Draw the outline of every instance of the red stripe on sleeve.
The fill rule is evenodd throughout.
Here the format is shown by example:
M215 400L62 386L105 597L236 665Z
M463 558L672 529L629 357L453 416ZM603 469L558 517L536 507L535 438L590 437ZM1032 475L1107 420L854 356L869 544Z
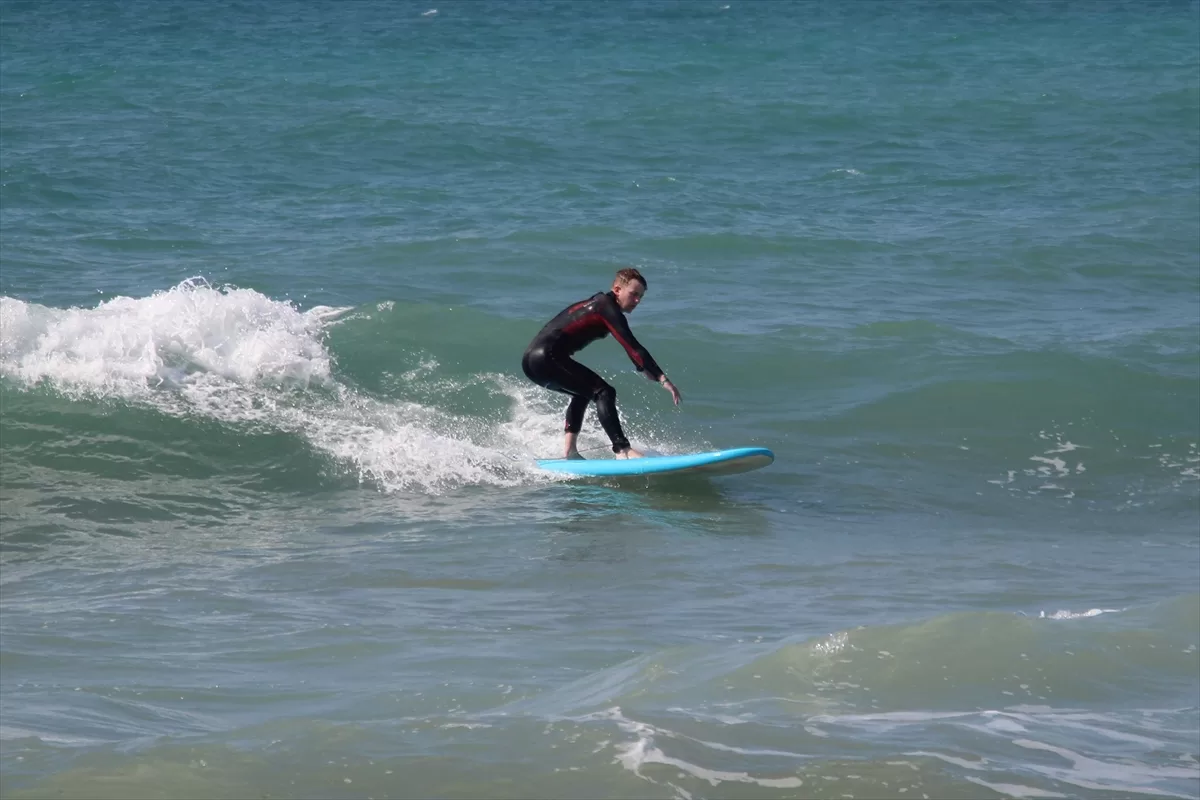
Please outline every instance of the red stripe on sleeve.
M639 369L644 369L644 361L633 347L621 335L613 324L606 318L602 317L605 324L613 336L623 347L631 359Z

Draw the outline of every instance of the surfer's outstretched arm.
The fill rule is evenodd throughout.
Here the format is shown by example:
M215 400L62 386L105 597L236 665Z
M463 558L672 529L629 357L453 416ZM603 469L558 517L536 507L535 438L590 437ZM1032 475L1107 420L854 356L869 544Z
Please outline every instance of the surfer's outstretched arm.
M646 348L640 344L633 334L621 309L615 300L610 297L611 302L601 304L602 317L611 334L624 349L639 372L643 372L648 379L656 381L670 392L676 405L682 400L676 387L667 377Z

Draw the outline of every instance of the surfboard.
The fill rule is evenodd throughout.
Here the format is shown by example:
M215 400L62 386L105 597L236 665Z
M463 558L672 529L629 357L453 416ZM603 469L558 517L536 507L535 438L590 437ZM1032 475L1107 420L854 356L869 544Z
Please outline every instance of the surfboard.
M756 470L770 465L775 457L771 450L759 447L739 448L681 455L651 456L634 459L544 459L536 461L539 467L548 471L579 476L602 477L651 475L656 474L693 474L711 476L731 475Z

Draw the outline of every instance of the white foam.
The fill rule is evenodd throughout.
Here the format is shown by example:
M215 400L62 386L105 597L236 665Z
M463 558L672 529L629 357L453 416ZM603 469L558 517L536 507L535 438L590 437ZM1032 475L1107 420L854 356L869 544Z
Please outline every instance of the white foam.
M981 759L974 761L944 754L934 751L907 751L903 754L909 756L934 758L958 767L970 770L987 770L989 762L985 759Z
M618 706L587 717L594 719L605 718L615 720L621 729L636 736L635 740L617 746L615 760L628 770L642 777L640 773L641 767L648 764L660 764L674 767L686 773L707 781L714 787L723 782L749 783L768 788L797 788L803 785L803 780L797 777L775 778L759 778L744 772L733 772L710 769L667 755L654 744L654 735L660 734L672 737L677 735L625 717ZM796 754L776 751L745 750L703 741L684 736L684 738L715 749L748 754L767 754L800 757Z
M1128 762L1115 763L1102 761L1085 756L1065 748L1027 739L1014 739L1013 744L1027 749L1051 752L1070 763L1070 768L1050 767L1029 763L1026 768L1056 780L1089 789L1144 794L1162 797L1188 798L1189 795L1174 793L1152 785L1156 780L1177 778L1194 780L1200 778L1200 770L1189 767L1174 767Z
M895 711L869 714L817 715L809 718L809 722L816 722L851 725L857 725L865 723L880 723L871 727L878 730L886 730L913 723L919 723L968 717L973 716L974 712Z
M641 738L619 750L617 760L632 772L637 773L642 765L655 763L671 766L706 781L712 786L716 786L723 782L749 783L768 788L797 788L803 786L803 780L797 777L777 778L757 778L745 772L733 772L709 769L696 765L684 760L668 756L648 739Z
M1161 786L1167 781L1200 779L1200 765L1185 756L1177 765L1156 764L1154 759L1131 757L1107 760L1086 756L1063 747L1035 740L1027 733L1019 738L1009 738L1012 734L1035 730L1056 737L1062 730L1085 731L1091 737L1097 735L1138 748L1144 753L1160 754L1169 747L1165 742L1127 729L1153 730L1161 727L1154 718L1158 714L1175 712L1142 710L1137 718L1070 709L1056 709L1042 705L1017 705L1004 710L982 711L983 725L977 712L965 712L958 714L932 713L915 715L908 720L903 714L860 715L834 718L840 722L861 723L872 720L871 730L888 730L892 726L885 723L897 720L919 722L924 718L940 718L949 724L997 737L1026 750L1043 751L1062 759L1066 764L1045 764L1029 758L1020 758L1018 771L1028 771L1053 780L1089 789L1166 797L1186 797ZM1012 765L1005 765L1008 760L970 759L929 750L905 751L906 756L929 757L977 773L997 773L1011 775ZM964 776L969 780L1019 797L1060 796L1048 790L1014 784L985 782L973 776Z
M31 386L45 382L67 394L139 399L161 388L195 384L215 376L243 384L263 383L304 387L330 380L330 359L318 336L323 326L344 309L317 308L304 312L249 289L215 288L195 278L145 298L118 297L91 309L53 309L7 297L0 298L0 374Z
M812 648L815 652L827 655L831 655L839 653L845 649L848 643L848 633L844 631L840 631L829 635L823 639L813 644Z
M1044 610L1039 613L1039 618L1059 620L1086 618L1093 617L1108 613L1119 613L1124 609L1109 609L1094 608L1081 612L1074 612L1067 610L1058 610L1048 615Z
M1010 733L1024 733L1028 731L1023 725L1004 715L996 715L985 724L985 727L995 732Z
M470 422L413 403L390 403L356 396L349 401L335 405L324 414L301 411L295 415L296 428L316 447L355 470L360 480L391 489L421 489L437 493L462 484L516 485L529 482L533 477L528 465L499 447L472 441L471 434L485 443L489 435L483 428L472 432Z
M1052 717L1054 724L1062 727L1081 730L1115 740L1140 745L1152 751L1167 747L1165 743L1158 739L1118 730L1114 730L1110 727L1113 723L1109 717L1103 715L1084 712L1076 713L1055 713Z
M1099 791L1165 797L1185 797L1189 783L1200 778L1200 762L1187 752L1165 765L1158 756L1171 748L1167 743L1144 734L1159 726L1155 717L1192 709L1170 711L1140 710L1135 717L1074 709L1057 709L1043 705L1018 705L1003 710L933 711L904 711L869 714L811 716L806 721L865 728L875 733L911 726L923 727L932 722L988 735L1021 752L1039 751L1049 755L972 757L967 753L943 753L931 748L905 752L904 756L930 758L969 772L963 778L1008 796L1026 798L1058 798L1063 784ZM657 783L661 774L645 767L658 763L714 785L735 783L793 789L803 785L800 776L765 778L741 771L715 769L669 754L671 740L686 740L715 751L803 760L814 757L801 753L734 747L688 736L625 717L618 706L586 718L614 720L632 739L616 747L616 761L644 780ZM1082 754L1039 739L1085 731L1089 742L1096 735L1126 744L1134 750L1121 757L1102 758ZM1052 782L1050 786L1026 785L1021 776L1043 784Z
M1021 798L1065 798L1069 796L1059 793L1016 784L988 782L975 776L965 776L966 780L988 788L1006 797Z
M41 732L13 726L0 725L0 742L28 739L37 739L43 743L72 746L92 746L106 743L102 739L42 731Z
M1050 469L1054 469L1057 475L1064 476L1071 474L1067 468L1064 460L1056 458L1049 458L1042 456L1031 456L1030 460L1044 463L1049 466L1039 468L1039 472L1046 475L1050 474Z

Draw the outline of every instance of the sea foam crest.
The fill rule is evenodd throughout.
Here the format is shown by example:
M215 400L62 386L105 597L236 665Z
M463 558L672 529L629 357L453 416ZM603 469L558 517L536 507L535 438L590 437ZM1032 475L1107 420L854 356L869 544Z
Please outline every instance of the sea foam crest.
M331 360L318 335L325 321L339 310L322 307L303 312L286 302L275 301L250 288L214 287L201 279L192 279L144 298L117 297L94 308L53 309L8 297L0 298L0 375L31 385L46 382L67 393L135 399L164 386L180 386L207 376L219 376L238 383L299 384L329 381Z

